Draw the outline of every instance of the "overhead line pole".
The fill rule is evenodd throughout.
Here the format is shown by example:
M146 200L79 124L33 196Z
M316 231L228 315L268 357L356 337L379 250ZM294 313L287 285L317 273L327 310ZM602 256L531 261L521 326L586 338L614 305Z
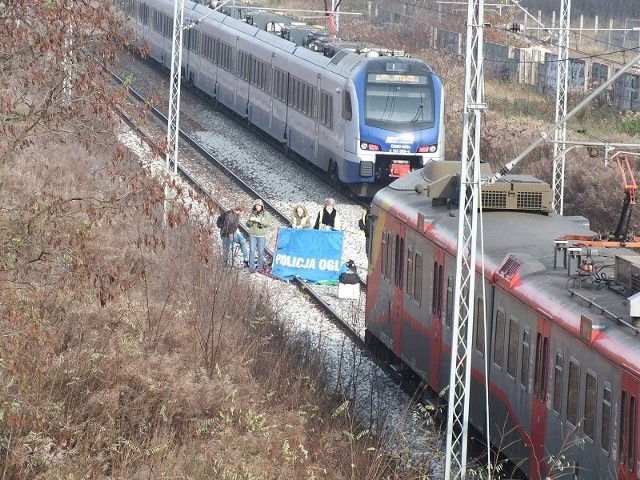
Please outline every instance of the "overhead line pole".
M477 230L480 187L480 140L481 114L486 108L484 101L483 52L484 0L469 0L468 4L465 71L462 150L460 179L459 214L453 318L449 389L445 475L446 480L466 478L467 462L468 423L470 401L471 349L474 315L476 251L477 247Z
M567 110L568 75L569 65L569 60L568 56L569 44L570 0L561 0L560 29L558 48L557 77L555 122L558 127L553 134L555 139L553 147L554 158L553 163L553 190L552 207L555 213L563 214L564 179L565 163L566 156L564 155L567 131L566 126L566 121L560 121L566 116Z

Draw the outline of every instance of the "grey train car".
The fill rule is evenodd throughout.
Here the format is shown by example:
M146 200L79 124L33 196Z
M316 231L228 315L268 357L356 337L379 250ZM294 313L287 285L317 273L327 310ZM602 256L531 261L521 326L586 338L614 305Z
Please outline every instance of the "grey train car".
M630 247L640 247L640 243L602 241L583 217L565 217L550 212L552 194L549 185L529 176L508 175L482 187L483 255L477 254L474 325L471 355L470 423L486 435L484 384L488 380L490 441L530 478L613 479L636 479L640 476L638 411L640 392L640 254ZM405 175L377 193L371 205L371 246L366 299L366 338L370 344L396 356L437 392L442 392L449 383L458 221L457 208L460 161L432 162L420 170Z
M441 80L426 63L420 60L376 51L361 54L340 50L327 57L280 37L281 23L290 22L291 18L243 10L245 22L196 3L185 0L184 24L192 26L184 31L182 59L182 79L262 131L311 164L327 173L333 182L344 184L359 196L370 197L382 186L412 170L421 168L428 159L443 158L445 149L444 120L444 91ZM127 14L138 41L149 45L150 57L169 70L171 66L174 3L169 0L113 0ZM245 23L259 19L261 28Z

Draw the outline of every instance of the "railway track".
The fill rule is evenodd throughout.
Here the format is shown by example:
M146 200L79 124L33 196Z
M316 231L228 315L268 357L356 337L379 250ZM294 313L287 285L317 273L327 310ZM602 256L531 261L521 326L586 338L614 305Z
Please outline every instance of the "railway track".
M330 196L338 199L338 207L348 221L345 238L350 237L351 242L345 241L346 258L360 258L361 291L358 299L338 299L337 287L312 285L297 279L291 282L271 281L261 275L256 276L271 284L274 291L287 303L296 295L287 289L295 287L299 295L305 296L315 308L322 311L325 320L316 325L306 306L294 316L300 321L314 324L316 335L332 345L330 349L341 350L328 375L337 375L340 391L354 402L355 408L364 413L362 421L380 434L392 447L412 452L413 461L437 464L434 469L439 470L443 452L438 446L442 441L439 433L426 425L433 425L432 410L414 404L415 392L419 386L406 377L390 363L374 357L365 343L364 326L364 312L366 285L361 275L367 272L362 266L362 257L365 263L364 239L356 229L363 208L362 203L350 200L334 188L330 188L325 184L317 195L322 199ZM256 197L262 199L277 226L288 226L290 205L294 200L295 182L288 186L282 181L277 194L266 190L260 180L263 174L247 175L247 166L238 168L232 157L241 155L241 151L219 147L220 143L203 142L203 131L208 128L191 109L195 107L187 95L187 110L181 110L178 172L194 188L213 199L221 211L237 205L250 205ZM134 114L146 100L146 96L129 85L133 101L126 120L139 126L132 126L157 152L166 139L167 118L159 108L152 108L153 116L140 127ZM238 142L254 144L255 135L234 121L233 128L239 131L236 135L249 138ZM223 122L218 113L207 106L205 116L216 126ZM295 172L293 178L301 175L289 158L287 166ZM309 177L304 177L309 190L318 188ZM345 381L342 372L346 368L353 370ZM327 328L329 323L334 325L342 334ZM275 245L275 236L268 239L267 245ZM220 134L225 137L230 134L222 126ZM271 147L257 146L267 149L267 156L273 155ZM272 257L273 251L268 248L266 253ZM140 140L128 139L134 143Z

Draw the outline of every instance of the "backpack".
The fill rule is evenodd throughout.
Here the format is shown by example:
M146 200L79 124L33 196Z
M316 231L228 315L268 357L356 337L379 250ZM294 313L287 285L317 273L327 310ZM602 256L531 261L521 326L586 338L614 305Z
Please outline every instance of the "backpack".
M226 213L228 212L222 212L218 217L216 221L216 225L218 228L222 228L225 226L226 218Z

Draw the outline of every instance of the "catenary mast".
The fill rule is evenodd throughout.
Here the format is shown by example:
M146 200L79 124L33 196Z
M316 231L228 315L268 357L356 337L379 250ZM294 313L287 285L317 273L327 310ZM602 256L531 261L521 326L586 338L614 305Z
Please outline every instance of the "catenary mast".
M461 161L458 233L453 318L453 331L449 388L445 479L466 479L471 358L470 354L474 314L476 252L480 193L480 129L482 112L487 109L484 100L483 57L484 0L469 0L468 4L465 67L462 152Z

